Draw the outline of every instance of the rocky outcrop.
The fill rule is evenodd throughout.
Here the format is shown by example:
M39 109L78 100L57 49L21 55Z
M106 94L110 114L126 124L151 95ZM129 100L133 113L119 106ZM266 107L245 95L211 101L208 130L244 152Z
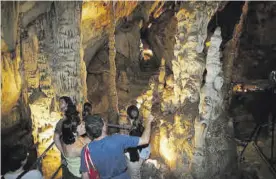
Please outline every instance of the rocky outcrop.
M152 20L152 24L150 28L146 27L148 32L145 32L149 34L148 35L147 41L157 58L157 66L160 66L161 62L161 59L164 58L166 62L166 68L168 68L171 72L172 70L172 60L174 56L174 51L173 51L175 43L175 36L177 29L177 19L175 16L175 9L168 9L160 15L157 19Z
M153 76L149 84L150 88L139 97L137 98L137 102L143 115L146 116L150 113L153 113L157 119L157 127L152 137L153 155L161 165L165 164L168 167L165 173L170 169L171 177L182 178L191 177L191 164L194 152L194 143L193 139L194 133L194 123L198 115L199 92L201 87L203 74L205 67L204 57L202 53L204 46L204 42L207 36L207 25L215 11L217 3L210 2L206 3L193 2L182 2L176 15L177 23L176 43L174 47L174 59L161 59L160 66L159 76ZM165 60L172 61L172 69L173 75L167 74L165 68ZM158 159L160 156L162 160ZM168 19L173 19L173 17Z

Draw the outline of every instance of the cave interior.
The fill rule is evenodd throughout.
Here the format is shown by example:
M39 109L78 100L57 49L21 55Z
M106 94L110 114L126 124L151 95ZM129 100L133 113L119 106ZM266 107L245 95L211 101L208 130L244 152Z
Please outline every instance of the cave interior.
M141 115L146 118L151 114L156 118L152 128L150 143L152 147L150 157L143 165L141 171L143 179L172 179L176 178L193 179L276 179L276 38L276 2L270 1L110 1L54 1L1 1L1 176L7 172L9 166L4 163L9 160L9 147L17 143L24 144L30 152L26 169L38 164L45 178L51 178L60 165L60 153L52 143L55 125L60 118L58 99L62 96L70 96L80 111L84 102L90 102L93 107L93 112L101 115L110 123L119 125L128 124L125 114L127 106L134 104L138 107ZM109 129L110 134L123 131L116 129ZM62 178L61 170L56 173L55 178Z

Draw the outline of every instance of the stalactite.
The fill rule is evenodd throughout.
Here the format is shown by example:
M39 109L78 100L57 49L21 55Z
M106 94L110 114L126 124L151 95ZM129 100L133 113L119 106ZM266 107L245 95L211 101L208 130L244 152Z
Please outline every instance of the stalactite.
M115 29L116 19L114 10L115 2L111 2L113 3L110 3L110 11L109 13L110 17L110 21L108 29L109 40L108 44L109 48L109 64L110 68L109 77L109 102L110 100L109 109L109 118L110 122L115 124L118 122L118 118L117 117L119 112L118 109L118 99L116 85L116 69L115 58L116 54L115 43Z

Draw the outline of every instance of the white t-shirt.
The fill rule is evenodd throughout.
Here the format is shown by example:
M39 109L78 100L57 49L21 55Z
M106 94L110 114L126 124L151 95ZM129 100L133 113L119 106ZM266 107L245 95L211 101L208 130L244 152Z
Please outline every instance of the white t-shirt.
M29 171L22 176L21 179L43 179L43 177L41 173L39 172L41 171L35 170L31 170ZM15 179L22 173L6 173L4 176L5 179Z

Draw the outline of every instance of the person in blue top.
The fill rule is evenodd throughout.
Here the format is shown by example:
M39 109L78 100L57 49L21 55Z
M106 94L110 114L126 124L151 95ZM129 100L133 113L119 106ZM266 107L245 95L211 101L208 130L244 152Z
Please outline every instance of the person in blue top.
M110 136L107 135L107 129L106 124L102 118L98 115L90 115L85 118L85 126L88 137L92 140L88 145L89 150L91 158L95 167L99 173L101 179L131 179L127 172L127 168L126 159L124 153L125 149L132 147L136 147L142 145L148 144L150 139L151 128L151 124L154 118L151 114L145 122L145 128L143 133L141 137L131 136L128 135L114 134ZM89 179L89 174L85 163L84 152L83 148L81 155L81 163L80 170L83 179Z

